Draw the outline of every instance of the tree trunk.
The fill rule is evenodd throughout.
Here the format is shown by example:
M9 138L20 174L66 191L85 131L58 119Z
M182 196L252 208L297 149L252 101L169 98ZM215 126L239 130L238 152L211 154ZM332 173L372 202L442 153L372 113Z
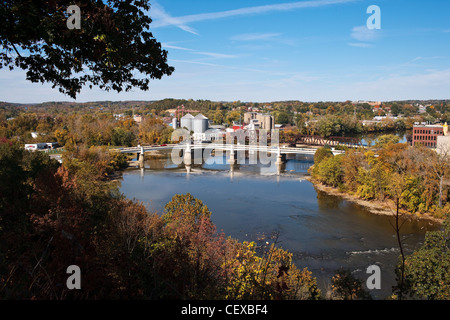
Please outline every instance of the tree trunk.
M402 243L400 235L399 218L399 204L400 200L398 197L396 200L396 214L395 218L396 226L396 231L397 239L401 255L402 261L401 268L400 266L401 275L398 300L402 300L404 283L405 262L405 255L404 255Z

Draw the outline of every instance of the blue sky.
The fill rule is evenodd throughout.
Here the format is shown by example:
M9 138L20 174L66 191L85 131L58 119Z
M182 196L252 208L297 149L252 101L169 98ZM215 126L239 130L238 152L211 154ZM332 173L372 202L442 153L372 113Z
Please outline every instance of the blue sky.
M175 67L173 75L152 81L148 92L137 90L127 93L104 92L98 89L84 89L76 100L80 102L106 100L154 100L168 98L203 99L231 101L236 100L262 102L286 100L319 101L432 99L450 99L450 0L419 1L415 0L325 0L294 1L284 0L232 0L222 1L200 0L151 0L152 8L149 13L153 20L150 31L168 52L169 64ZM0 69L0 101L20 102L73 101L68 97L63 95L49 85L33 84L26 81L24 71ZM381 10L381 30L369 30L365 23L371 15L366 12L369 5L377 5Z

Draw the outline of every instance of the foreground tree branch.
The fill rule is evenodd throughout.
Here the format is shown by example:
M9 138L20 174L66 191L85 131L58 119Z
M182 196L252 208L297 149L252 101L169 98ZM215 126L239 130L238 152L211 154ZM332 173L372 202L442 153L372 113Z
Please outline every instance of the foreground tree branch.
M150 7L148 1L92 0L83 0L74 2L81 9L81 29L68 29L66 24L68 16L67 7L74 4L72 0L52 1L19 1L7 0L0 3L0 43L4 52L0 55L0 67L19 68L25 70L27 80L34 82L49 83L74 99L84 86L99 86L102 90L128 91L136 87L142 90L148 90L150 79L160 79L165 75L171 75L175 69L167 64L167 51L161 49L161 45L149 31L151 20L148 15ZM13 51L18 55L12 58L7 55Z

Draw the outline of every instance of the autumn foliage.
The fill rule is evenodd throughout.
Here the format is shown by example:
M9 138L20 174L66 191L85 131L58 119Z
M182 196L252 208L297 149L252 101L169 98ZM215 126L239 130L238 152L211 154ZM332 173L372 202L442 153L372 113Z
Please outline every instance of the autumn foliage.
M99 150L88 149L66 154L63 166L39 152L29 152L8 141L1 141L0 146L0 232L0 298L5 299L290 299L317 299L320 295L315 280L307 270L300 271L293 264L289 253L273 245L260 255L255 243L241 243L218 232L211 220L211 212L202 202L191 195L175 195L162 213L149 212L144 205L122 196L113 182L104 177L110 158L99 155ZM71 265L78 265L81 271L81 290L68 290L66 268Z
M417 214L428 214L440 219L450 212L450 204L448 200L448 186L445 182L450 174L450 166L448 154L441 154L426 147L411 147L403 143L395 143L387 137L378 141L375 148L365 149L348 150L344 155L333 156L326 148L319 148L316 153L314 167L309 171L314 179L326 185L338 188L363 199L379 201L386 203L392 207L392 202L399 200L400 209L406 212Z

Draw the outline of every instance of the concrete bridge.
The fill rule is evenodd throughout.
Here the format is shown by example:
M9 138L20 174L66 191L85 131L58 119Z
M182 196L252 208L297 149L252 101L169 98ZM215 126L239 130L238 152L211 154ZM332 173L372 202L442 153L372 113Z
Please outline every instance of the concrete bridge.
M192 164L202 164L202 161L209 158L219 152L225 153L227 158L228 163L232 166L238 164L238 159L245 159L246 155L254 161L261 153L265 155L267 161L272 161L276 158L275 164L282 167L286 162L286 154L314 155L318 148L304 148L280 146L279 145L269 146L234 144L200 143L184 143L180 144L173 144L158 146L141 146L116 149L122 153L137 154L137 160L140 167L144 167L145 155L146 152L155 151L172 150L172 154L178 158L179 164L184 163L189 173ZM346 153L345 151L332 149L334 155ZM270 155L270 159L266 156Z
M292 147L282 146L265 146L253 145L231 144L198 143L192 144L172 144L157 146L144 146L130 147L115 149L122 153L135 153L142 154L146 152L164 150L171 150L175 149L182 150L211 149L226 151L241 151L239 150L247 151L264 152L286 154L295 154L314 155L317 149L317 148ZM345 151L332 148L332 151L334 155L346 153Z

